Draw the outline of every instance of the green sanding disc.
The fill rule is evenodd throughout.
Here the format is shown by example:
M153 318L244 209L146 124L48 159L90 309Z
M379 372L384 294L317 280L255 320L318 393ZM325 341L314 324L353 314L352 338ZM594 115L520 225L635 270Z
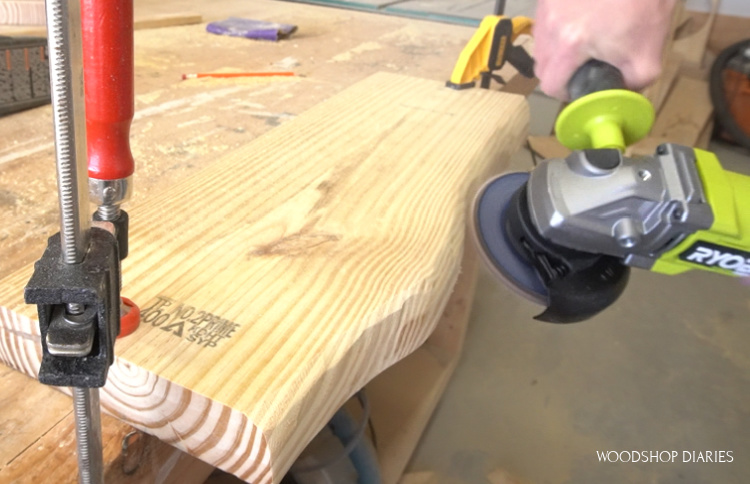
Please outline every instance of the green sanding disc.
M565 146L572 150L611 148L622 149L642 139L649 133L654 121L654 109L649 100L642 95L631 91L618 89L600 91L581 97L567 106L560 114L556 122L555 129L558 140Z

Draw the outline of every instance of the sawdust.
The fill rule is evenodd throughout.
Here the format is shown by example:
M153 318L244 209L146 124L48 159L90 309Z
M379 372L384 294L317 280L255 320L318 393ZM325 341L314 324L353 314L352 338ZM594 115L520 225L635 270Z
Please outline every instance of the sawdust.
M345 62L351 60L355 54L359 54L364 52L381 50L383 47L380 43L371 41L369 42L365 42L331 58L328 62Z
M208 89L225 86L260 87L272 85L285 84L300 82L301 78L297 76L277 76L273 77L245 77L219 78L207 77L196 79L191 79L185 80L176 85L177 88L186 88L193 89L197 86ZM222 72L226 73L239 72L243 72L240 70L221 69L213 72Z
M273 66L277 68L286 70L290 70L301 65L301 62L295 58L290 56L280 60L274 63Z
M143 104L147 105L152 103L159 99L165 91L164 89L158 89L145 94L136 95L135 100L136 104Z

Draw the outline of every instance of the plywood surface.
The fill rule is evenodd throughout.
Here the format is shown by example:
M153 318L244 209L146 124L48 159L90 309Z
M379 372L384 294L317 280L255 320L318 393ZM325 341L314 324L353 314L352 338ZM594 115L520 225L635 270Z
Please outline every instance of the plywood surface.
M136 163L133 204L199 171L221 155L239 147L373 73L384 70L444 82L449 77L459 53L474 31L469 28L269 0L225 0L199 4L185 0L167 0L156 3L136 1L136 16L150 17L185 11L201 13L205 22L230 15L297 24L300 30L290 39L278 42L251 41L206 33L205 24L135 31L135 116L131 131L131 145ZM0 221L0 278L40 257L47 237L58 230L59 219L57 203L51 109L47 106L0 118ZM257 79L200 79L182 82L181 74L191 72L279 70L277 66L288 62L298 77Z
M121 418L210 463L253 482L277 482L301 449L346 398L371 378L421 345L435 326L457 277L463 245L466 202L470 189L494 163L505 158L520 145L529 118L523 97L477 90L457 92L443 87L443 83L381 73L368 79L226 156L206 169L131 210L131 256L124 262L125 292L142 304L145 323L137 336L118 343L118 357L102 394L103 406ZM21 303L18 292L29 276L28 267L0 282L2 359L30 374L38 369L33 309Z

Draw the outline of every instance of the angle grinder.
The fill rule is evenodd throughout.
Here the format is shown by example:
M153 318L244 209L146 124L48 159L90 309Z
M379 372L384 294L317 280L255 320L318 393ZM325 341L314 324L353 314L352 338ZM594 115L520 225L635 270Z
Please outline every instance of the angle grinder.
M750 206L750 178L724 170L712 153L676 144L661 144L653 156L630 158L623 156L624 147L646 137L654 121L654 108L644 96L625 89L622 75L614 66L591 59L576 72L567 86L572 102L559 115L555 127L558 140L573 151L567 158L545 160L530 172L503 174L482 186L474 200L472 226L481 256L494 275L528 299L547 308L534 319L557 323L569 323L587 320L615 302L627 286L630 267L639 267L671 275L698 268L728 275L750 276L750 211L743 213L741 208Z

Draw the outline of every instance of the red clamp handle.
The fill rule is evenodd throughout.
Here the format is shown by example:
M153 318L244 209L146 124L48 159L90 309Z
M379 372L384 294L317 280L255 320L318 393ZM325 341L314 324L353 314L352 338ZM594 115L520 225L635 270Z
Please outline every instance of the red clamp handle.
M85 99L89 177L101 180L114 180L126 178L134 173L134 163L129 142L130 127L134 113L133 0L81 0L81 14L84 69Z

